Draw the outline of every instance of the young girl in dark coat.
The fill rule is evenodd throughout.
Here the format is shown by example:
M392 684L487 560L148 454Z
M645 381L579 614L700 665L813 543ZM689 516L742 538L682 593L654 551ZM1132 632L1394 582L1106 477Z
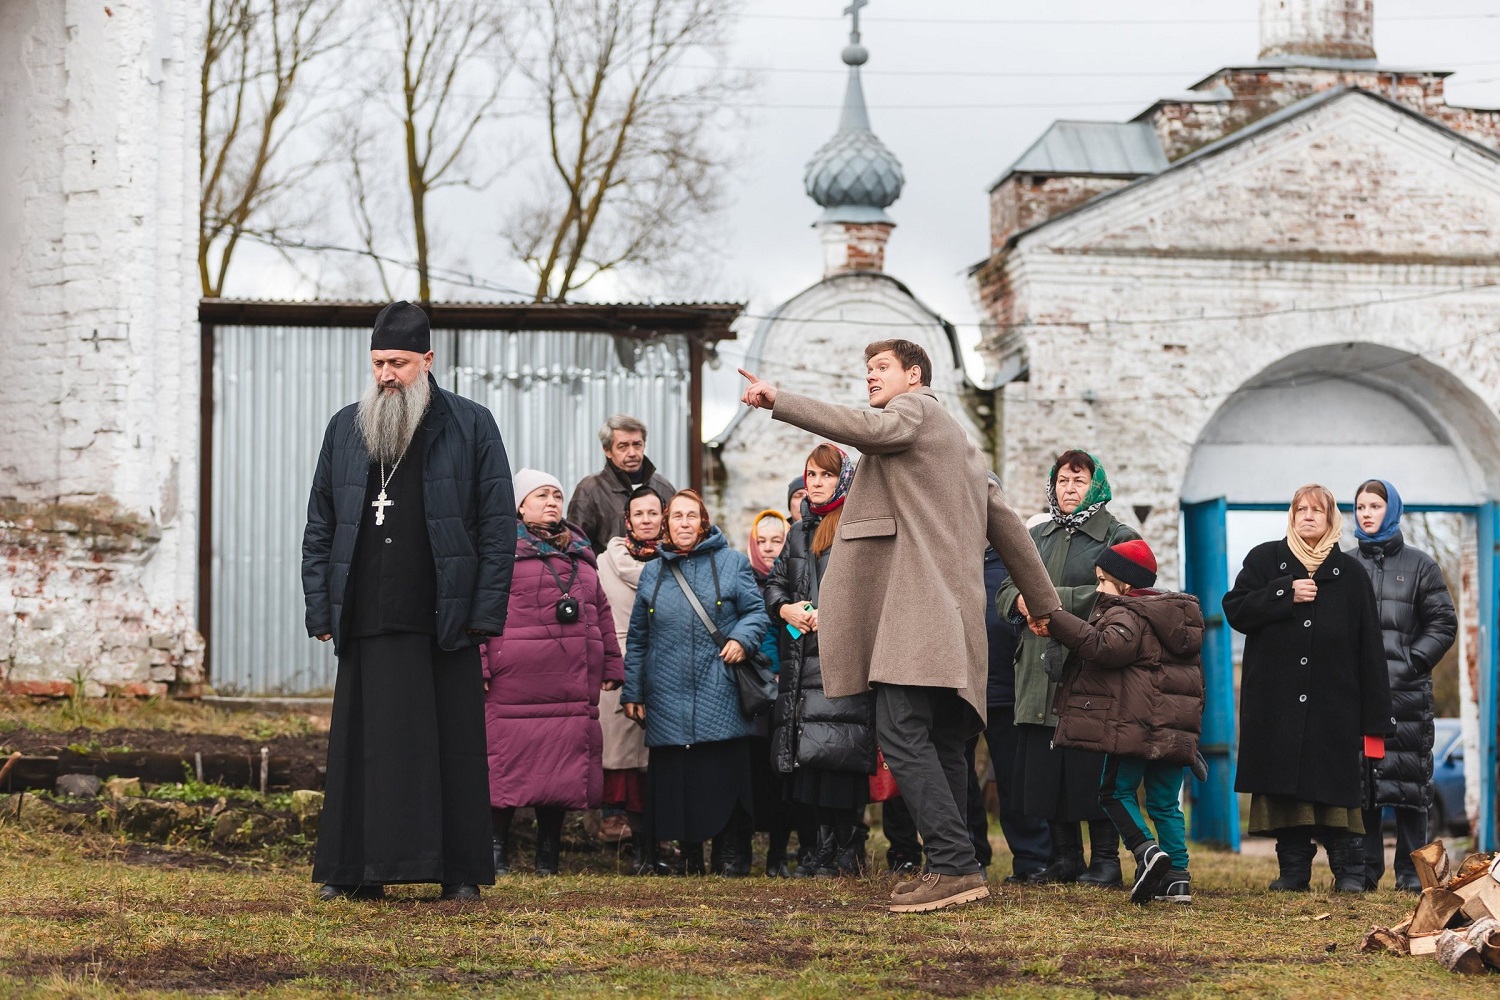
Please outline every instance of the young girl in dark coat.
M1054 613L1048 625L1050 635L1072 651L1053 705L1058 718L1055 744L1106 753L1098 799L1138 862L1131 900L1142 905L1155 899L1191 903L1185 823L1179 802L1185 767L1194 763L1205 701L1201 660L1204 620L1195 595L1154 591L1157 565L1146 542L1134 539L1103 550L1097 560L1098 601L1088 622L1064 610ZM1136 799L1142 785L1155 836L1149 832Z
M854 469L854 462L836 446L823 444L814 449L806 464L807 498L803 500L803 518L790 529L782 556L776 561L765 587L767 611L784 633L789 625L799 634L789 642L779 676L780 690L773 718L772 763L787 779L791 800L812 811L818 824L816 845L794 875L831 877L861 873L866 868L864 810L868 802L868 780L876 761L873 693L831 698L824 694L818 649L817 609L819 590Z

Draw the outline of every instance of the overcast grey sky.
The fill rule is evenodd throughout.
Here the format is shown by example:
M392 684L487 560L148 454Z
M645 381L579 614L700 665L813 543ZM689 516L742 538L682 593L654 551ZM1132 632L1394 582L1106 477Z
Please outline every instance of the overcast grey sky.
M1055 0L1042 4L995 0L872 0L862 14L863 41L872 55L862 74L874 129L905 165L906 187L890 213L898 224L889 246L886 269L958 326L966 345L977 339L977 316L965 272L987 249L987 187L1056 118L1128 120L1162 94L1179 91L1222 66L1253 61L1258 51L1258 0ZM811 224L820 210L802 192L803 165L835 129L847 73L838 56L849 32L844 0L749 0L726 61L733 68L755 70L760 86L746 101L743 129L723 138L739 152L716 261L710 260L687 282L667 288L599 281L586 296L605 300L640 296L748 301L750 314L763 313L821 277L821 251ZM1382 61L1394 65L1455 70L1448 84L1451 103L1500 107L1500 3L1495 0L1376 0L1376 46ZM524 162L482 191L446 191L430 208L438 220L436 263L481 275L488 281L527 290L533 282L510 257L499 230L509 209L530 190ZM251 251L230 294L285 298L313 295L313 287L298 284L267 250ZM732 396L711 392L706 414L709 434L733 412ZM497 299L495 292L437 286L438 296ZM378 291L335 285L323 292L378 297ZM367 265L334 256L329 261L362 274ZM727 391L734 382L715 376L711 386ZM500 128L526 134L514 118Z
M967 345L977 339L977 317L964 271L987 253L987 188L1056 119L1128 120L1162 94L1181 90L1224 65L1250 63L1258 55L1258 0L1115 0L1053 0L1045 5L983 0L873 0L862 13L863 42L872 54L862 74L874 130L903 163L907 180L902 197L889 211L898 224L888 248L887 269L958 326ZM819 211L801 190L802 165L835 128L846 76L838 57L848 32L843 0L754 0L739 30L734 64L761 69L761 86L726 229L727 256L718 283L721 297L751 302L751 312L763 312L820 277L821 251L810 225ZM1500 3L1477 0L1376 0L1376 47L1382 61L1396 65L1457 70L1448 83L1451 103L1500 107ZM733 408L710 405L710 418Z

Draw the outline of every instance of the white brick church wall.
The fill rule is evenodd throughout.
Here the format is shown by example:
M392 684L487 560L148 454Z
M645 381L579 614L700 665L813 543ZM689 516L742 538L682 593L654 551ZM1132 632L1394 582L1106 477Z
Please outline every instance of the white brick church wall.
M196 575L199 373L196 256L198 78L204 5L190 0L114 0L104 3L9 0L0 7L0 299L7 364L6 392L0 394L0 538L5 580L0 590L0 678L16 690L61 694L76 677L94 694L111 687L138 693L163 693L172 682L190 685L201 679L201 640L193 628Z

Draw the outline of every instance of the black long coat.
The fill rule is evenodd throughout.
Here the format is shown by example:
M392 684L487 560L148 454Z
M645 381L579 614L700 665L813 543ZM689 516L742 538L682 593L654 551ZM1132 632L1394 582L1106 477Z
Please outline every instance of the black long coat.
M422 480L423 500L436 577L436 638L441 648L451 650L477 645L504 630L516 542L516 509L509 463L493 413L481 404L441 389L431 375L431 400L422 424L426 442ZM357 403L337 412L327 427L311 488L303 546L302 570L308 635L332 634L337 653L342 651L345 596L365 501L370 462L356 420Z
M1385 758L1375 763L1375 803L1424 810L1432 803L1434 716L1431 671L1455 641L1458 626L1455 610L1439 566L1428 554L1406 545L1400 534L1385 542L1360 542L1357 558L1372 580L1390 683L1396 735L1387 741Z
M1304 801L1354 808L1362 807L1363 735L1392 733L1391 696L1370 580L1355 558L1336 549L1313 576L1319 596L1311 603L1293 603L1293 581L1309 576L1284 539L1255 546L1247 556L1233 588L1222 599L1229 625L1246 635L1240 701L1240 739L1236 791L1289 796Z
M787 775L802 767L867 774L875 772L874 692L831 698L824 694L818 649L818 633L812 632L787 641L779 675L779 693L773 716L772 761L778 771ZM766 607L774 626L786 634L780 611L787 603L818 602L818 561L811 551L811 541L820 519L815 516L793 524L765 586Z

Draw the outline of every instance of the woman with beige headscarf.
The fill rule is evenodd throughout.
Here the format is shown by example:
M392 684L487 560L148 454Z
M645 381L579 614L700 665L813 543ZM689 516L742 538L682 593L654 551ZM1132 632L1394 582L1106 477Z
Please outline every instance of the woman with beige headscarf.
M1252 794L1249 833L1275 837L1281 876L1269 886L1276 891L1308 890L1317 843L1324 845L1338 892L1365 892L1362 846L1363 758L1383 756L1385 735L1393 732L1389 683L1372 585L1358 560L1338 549L1343 520L1330 490L1310 484L1296 491L1289 513L1287 537L1252 548L1222 606L1229 624L1246 635L1240 702L1240 740L1236 790Z

